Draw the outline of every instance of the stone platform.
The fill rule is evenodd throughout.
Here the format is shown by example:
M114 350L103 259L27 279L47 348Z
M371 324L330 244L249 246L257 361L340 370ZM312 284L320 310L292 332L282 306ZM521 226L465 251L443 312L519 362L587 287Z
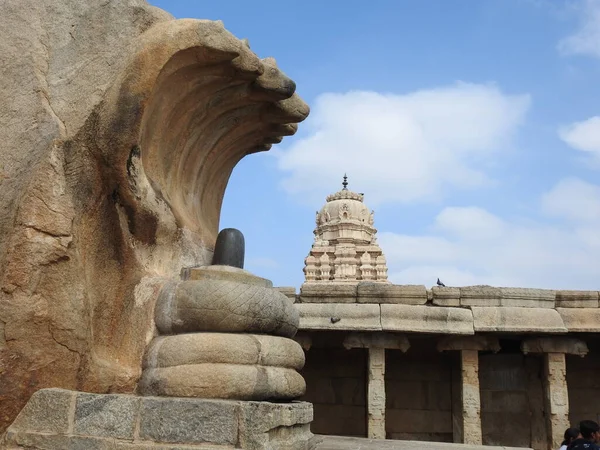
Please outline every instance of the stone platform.
M318 436L320 443L316 450L532 450L530 449L499 446L484 446L446 443L415 441L385 440L334 436Z
M41 389L34 394L7 431L0 446L3 450L29 448L50 450L159 449L163 450L206 449L222 450L229 449L304 450L314 449L318 441L310 431L310 423L313 418L312 404L304 402L279 403L185 398L147 397L117 394L92 394L60 389Z

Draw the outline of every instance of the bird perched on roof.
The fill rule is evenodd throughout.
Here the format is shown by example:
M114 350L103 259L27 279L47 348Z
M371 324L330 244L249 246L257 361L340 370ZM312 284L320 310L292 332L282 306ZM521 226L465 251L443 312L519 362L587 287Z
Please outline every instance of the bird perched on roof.
M437 280L437 286L444 287L445 287L445 284L441 282L439 278Z

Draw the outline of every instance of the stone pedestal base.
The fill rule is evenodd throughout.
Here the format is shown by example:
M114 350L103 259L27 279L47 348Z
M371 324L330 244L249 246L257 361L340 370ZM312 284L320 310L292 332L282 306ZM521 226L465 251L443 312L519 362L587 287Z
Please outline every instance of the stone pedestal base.
M23 448L100 450L107 449L159 449L163 450L206 449L234 449L310 450L315 448L317 441L310 431L310 423L313 418L312 404L304 402L278 403L186 398L149 397L115 394L94 394L58 389L43 389L34 394L5 434L0 448L15 449Z

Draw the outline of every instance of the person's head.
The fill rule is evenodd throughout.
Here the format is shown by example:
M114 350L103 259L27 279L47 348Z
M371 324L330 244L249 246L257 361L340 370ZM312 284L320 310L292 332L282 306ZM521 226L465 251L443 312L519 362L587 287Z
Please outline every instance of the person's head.
M600 427L597 422L589 420L585 420L580 422L580 427L579 425L580 432L583 438L591 441L596 442L600 441Z
M569 428L565 431L564 436L564 440L561 446L570 444L572 442L580 436L580 430L577 428Z

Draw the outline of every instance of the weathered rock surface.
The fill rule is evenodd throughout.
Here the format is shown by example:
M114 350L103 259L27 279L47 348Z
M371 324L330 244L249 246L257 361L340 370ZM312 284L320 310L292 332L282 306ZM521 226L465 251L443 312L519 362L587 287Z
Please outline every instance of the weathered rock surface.
M299 300L303 303L356 303L358 283L350 284L337 283L317 284L306 284L306 283L301 286Z
M194 268L184 268L182 271L182 278L184 281L191 280L225 280L269 288L273 286L273 284L270 280L256 276L253 274L243 269L227 266L214 265Z
M542 308L555 308L555 291L542 289L519 288L507 287L477 286L460 287L460 304L463 306L485 306L489 307L494 306L519 307Z
M375 331L381 331L381 321L380 306L375 304L357 304L335 303L317 304L307 303L308 304L298 303L294 305L298 309L300 316L300 329L307 330L352 330Z
M599 308L599 295L598 291L585 291L565 290L560 291L556 291L556 306L559 307L582 308Z
M251 400L292 400L300 397L305 393L306 385L302 376L295 369L268 366L233 364L221 364L205 363L203 364L192 364L144 370L139 386L140 392L146 395L224 399Z
M404 305L381 305L381 322L383 330L390 331L418 332L452 334L474 334L473 327L473 315L468 309Z
M283 286L281 287L275 287L278 291L285 295L293 302L295 303L296 301L296 289L293 287Z
M495 287L483 285L471 286L460 287L460 295L461 305L468 306L500 306L501 292L500 287Z
M102 392L133 392L140 374L143 351L153 335L153 305L165 279L176 277L182 268L210 264L216 237L222 198L231 170L244 155L266 149L297 130L296 123L307 117L308 107L294 94L295 84L277 68L274 59L259 59L245 44L226 31L220 22L176 19L141 0L102 2L94 0L5 0L1 5L0 86L0 225L0 432L11 422L33 392L47 386Z
M579 339L566 337L547 337L545 338L541 337L539 338L532 338L522 341L521 348L524 354L533 353L551 353L574 354L582 357L586 355L589 351L587 344L583 341Z
M473 323L473 315L470 309L427 306L423 305L381 304L366 304L326 303L322 304L298 303L294 305L300 313L300 330L345 330L368 331L383 331L429 333L454 334L461 334L470 335L474 334Z
M472 307L474 323L474 328L476 332L513 332L536 333L566 333L567 329L557 310L546 308L495 307Z
M187 281L166 285L162 290L156 306L155 316L156 324L161 334L167 334L206 331L264 333L288 337L292 337L298 330L299 316L291 301L283 294L271 288L225 280L201 280L199 281Z
M477 336L448 336L440 339L437 345L438 351L454 351L461 350L484 351L492 351L496 353L501 350L498 338L493 336L484 336L481 335Z
M343 342L343 347L347 349L356 348L370 348L374 347L390 349L397 349L405 353L410 349L410 343L408 339L405 335L394 333L378 333L354 332L347 335Z
M227 333L190 333L172 336L162 336L154 339L147 350L144 360L144 368L158 368L192 364L212 363L225 364L244 364L283 367L299 370L303 368L305 361L305 355L300 345L295 340L275 336Z
M141 397L113 394L88 394L60 389L45 389L36 392L7 432L2 448L14 449L27 448L50 449L156 449L164 450L187 449L229 449L238 448L250 450L308 450L314 447L316 440L308 428L313 417L311 404L300 402L283 404L197 399Z
M439 306L460 306L460 288L456 287L445 287L435 286L431 288L432 298L432 304Z
M592 333L600 332L600 308L556 308L569 332L594 332Z
M300 292L300 302L305 303L368 303L381 304L385 303L396 304L412 304L421 305L427 303L427 291L424 285L395 285L387 283L366 282L354 283L333 283L306 283L302 285Z
M427 292L424 285L398 285L379 283L360 283L357 288L357 301L360 303L378 303L403 304L424 305L427 301Z
M502 297L501 306L516 307L545 308L555 308L555 291L546 289L518 288L510 287L512 288L503 287L500 288Z

